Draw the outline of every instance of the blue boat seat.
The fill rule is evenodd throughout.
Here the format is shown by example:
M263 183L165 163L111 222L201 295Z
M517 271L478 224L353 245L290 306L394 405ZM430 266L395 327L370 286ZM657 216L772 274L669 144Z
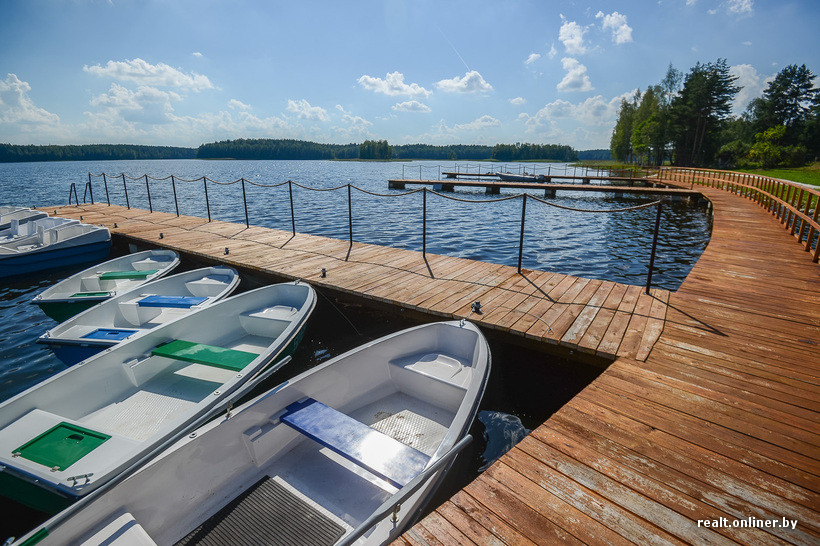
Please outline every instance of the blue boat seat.
M103 328L98 328L91 332L80 337L86 339L90 339L114 341L121 341L137 332L137 330L129 329Z
M198 305L206 301L207 297L186 296L164 295L150 295L138 300L137 305L143 307L154 307L177 308L189 308L193 306Z
M346 415L311 398L307 398L287 406L280 420L284 423L396 487L401 488L424 469L430 458L423 453Z

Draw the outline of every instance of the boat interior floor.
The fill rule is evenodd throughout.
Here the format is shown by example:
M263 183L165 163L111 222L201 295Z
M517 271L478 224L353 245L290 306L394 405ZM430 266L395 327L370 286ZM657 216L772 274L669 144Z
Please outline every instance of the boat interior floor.
M307 504L314 509L308 513L321 512L321 516L312 516L350 531L362 522L397 490L394 486L328 448L304 436L292 449L264 464L263 471L266 476L262 481L271 480L288 490L299 501L299 505ZM349 416L430 456L438 449L454 417L454 413L402 392L395 392L349 412ZM227 518L230 510L213 506L202 515L209 518L207 525L216 525L219 518ZM246 491L258 486L258 473L251 477L231 505L239 503ZM261 509L260 515L244 521L277 520ZM311 538L308 543L319 544L318 538ZM246 543L265 543L265 540Z
M196 545L211 546L221 546L225 544L266 544L276 546L315 546L332 545L346 533L346 529L331 518L319 508L301 497L280 480L265 476L176 544L180 546Z
M172 421L180 415L192 409L201 401L220 388L222 384L233 376L232 372L198 364L192 364L178 370L165 372L150 380L119 401L103 407L79 420L85 426L111 434L115 434L139 441L145 441L159 431L166 422ZM141 419L135 419L134 415L140 415Z

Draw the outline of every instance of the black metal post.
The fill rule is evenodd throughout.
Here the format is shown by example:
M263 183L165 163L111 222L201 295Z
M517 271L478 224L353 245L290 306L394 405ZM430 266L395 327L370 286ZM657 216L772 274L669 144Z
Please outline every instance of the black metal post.
M175 204L176 216L178 217L180 216L179 211L177 196L175 185L175 180L174 175L171 175L172 186Z
M246 222L246 227L250 228L249 227L249 220L247 204L246 198L245 183L245 179L241 178L242 191L243 195L243 200Z
M104 186L106 194L107 203L110 207L110 202L109 191L107 186L107 182L106 175L103 171L102 175L104 182Z
M353 239L352 218L352 201L351 188L351 184L348 184L347 187L348 194L349 216L349 240L352 248Z
M524 237L525 225L526 211L527 195L525 192L522 196L522 209L521 224L519 245L518 266L518 273L520 274L522 271L522 265L523 251Z
M87 183L84 187L84 195L83 202L86 203L86 199L88 191L89 184Z
M92 187L91 177L91 173L89 173L88 176L88 186L90 190ZM92 204L94 204L93 195L93 189L91 192L91 200Z
M290 206L292 221L292 233L294 237L296 235L295 224L295 220L294 205L292 187L292 181L289 179L288 183Z
M208 221L211 222L211 214L210 210L208 194L207 185L207 179L204 175L202 178L204 187L206 202L207 213L208 217Z
M426 234L427 212L427 188L423 186L423 222L422 245L423 256L426 260Z
M153 213L150 191L149 183L147 174L144 175L145 179L146 187L148 197L149 205L149 212Z
M657 242L663 202L662 201L657 204L657 210L651 251L649 267L645 294L649 294L651 285L656 252Z
M127 207L130 211L130 204L127 191L127 186L124 173L121 174L122 178Z

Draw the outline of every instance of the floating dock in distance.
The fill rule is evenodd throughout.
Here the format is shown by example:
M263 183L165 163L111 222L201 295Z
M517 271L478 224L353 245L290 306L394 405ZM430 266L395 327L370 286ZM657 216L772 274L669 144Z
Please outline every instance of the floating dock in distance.
M406 189L407 184L414 185L433 186L434 191L453 192L456 187L474 187L485 188L485 194L499 194L501 189L513 189L544 190L546 197L554 197L556 191L587 191L624 194L628 193L667 196L675 198L697 200L701 195L701 191L669 187L665 185L651 180L637 179L652 186L631 186L604 184L565 184L491 181L446 179L441 180L399 179L390 179L388 183L388 189Z
M541 179L547 183L552 183L552 179L567 180L579 180L583 184L589 184L594 181L601 182L607 181L624 183L632 187L635 183L656 184L655 180L645 177L635 177L612 175L607 176L583 174L584 175L572 174L541 174L536 176L544 177ZM454 172L441 172L448 179L459 179L463 177L464 179L499 178L499 173L495 172L482 173ZM514 175L517 173L505 173Z

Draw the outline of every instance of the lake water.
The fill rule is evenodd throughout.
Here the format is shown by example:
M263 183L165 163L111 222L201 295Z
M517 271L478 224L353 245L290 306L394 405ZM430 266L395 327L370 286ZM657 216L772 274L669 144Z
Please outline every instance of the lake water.
M387 189L387 179L403 177L437 179L441 170L465 170L465 164L430 162L274 161L192 160L73 162L0 164L0 204L37 205L67 204L70 184L75 182L81 201L89 173L107 173L109 199L115 204L126 205L126 193L121 179L112 178L121 173L136 178L145 174L155 178L178 177L175 184L180 214L206 216L203 182L182 182L206 176L218 183L207 183L211 218L242 223L245 219L241 184L222 185L244 177L250 224L289 230L292 226L288 186L268 187L289 180L319 190L349 184L370 192L393 195L387 198L351 190L354 241L418 250L422 248L422 193L397 197L405 191ZM588 213L564 211L528 199L522 261L522 267L641 285L645 283L655 218L655 207L623 213ZM448 195L483 203L466 203L428 194L427 215L427 252L517 266L521 223L521 199L491 202L500 197L518 194L519 190L507 190L499 196L486 196L481 189L463 190ZM711 221L705 207L680 200L664 206L653 280L655 286L676 290L708 242ZM320 192L294 187L293 196L296 231L348 240L348 189ZM561 191L550 202L567 207L598 210L628 207L653 201L656 197ZM152 209L175 213L174 188L170 180L149 182ZM145 180L127 180L127 202L133 207L149 209ZM102 177L92 177L94 200L106 200ZM522 166L486 163L481 170L505 168L517 172ZM566 164L535 165L540 171L560 172Z
M387 189L387 179L402 177L402 163L306 161L218 161L176 160L162 161L79 162L0 164L0 205L59 205L67 203L69 184L75 183L81 199L88 172L162 178L172 174L182 179L208 178L227 183L242 177L255 183L270 185L289 180L315 188L329 188L350 183L369 192L397 195L405 192ZM479 415L471 430L476 441L447 479L437 497L440 502L474 478L477 473L580 391L600 370L520 348L492 338L493 372ZM655 214L654 208L618 214L571 213L528 201L523 266L634 284L644 284ZM0 280L0 402L66 368L36 338L56 324L28 301L55 282L87 266ZM428 194L427 250L431 252L512 265L517 264L521 209L521 199L499 202L463 203ZM340 304L322 296L295 359L257 389L257 393L352 347L416 323L400 315L382 315L362 307ZM377 197L352 189L354 241L421 250L421 193L400 197ZM654 285L674 289L680 284L708 241L710 222L706 208L678 201L664 207ZM348 239L348 190L314 192L294 187L294 211L297 231ZM246 188L250 224L291 229L290 204L286 186L270 188L247 183ZM212 218L244 223L241 185L208 184ZM652 201L650 197L560 192L553 202L574 208L601 209L625 207ZM21 534L44 519L44 515L1 504L0 537ZM181 214L206 215L202 182L175 182ZM149 181L153 210L175 212L173 189L169 181ZM403 168L408 178L427 178L438 178L438 170L452 170L454 165L435 162L416 162ZM132 207L149 208L145 181L127 181L128 199ZM107 179L111 203L126 205L121 179ZM487 202L505 196L484 196L483 190L459 191L455 197ZM95 201L106 200L101 177L92 177ZM239 291L244 291L266 280L244 278ZM184 258L180 271L200 266ZM500 165L484 164L482 170Z

